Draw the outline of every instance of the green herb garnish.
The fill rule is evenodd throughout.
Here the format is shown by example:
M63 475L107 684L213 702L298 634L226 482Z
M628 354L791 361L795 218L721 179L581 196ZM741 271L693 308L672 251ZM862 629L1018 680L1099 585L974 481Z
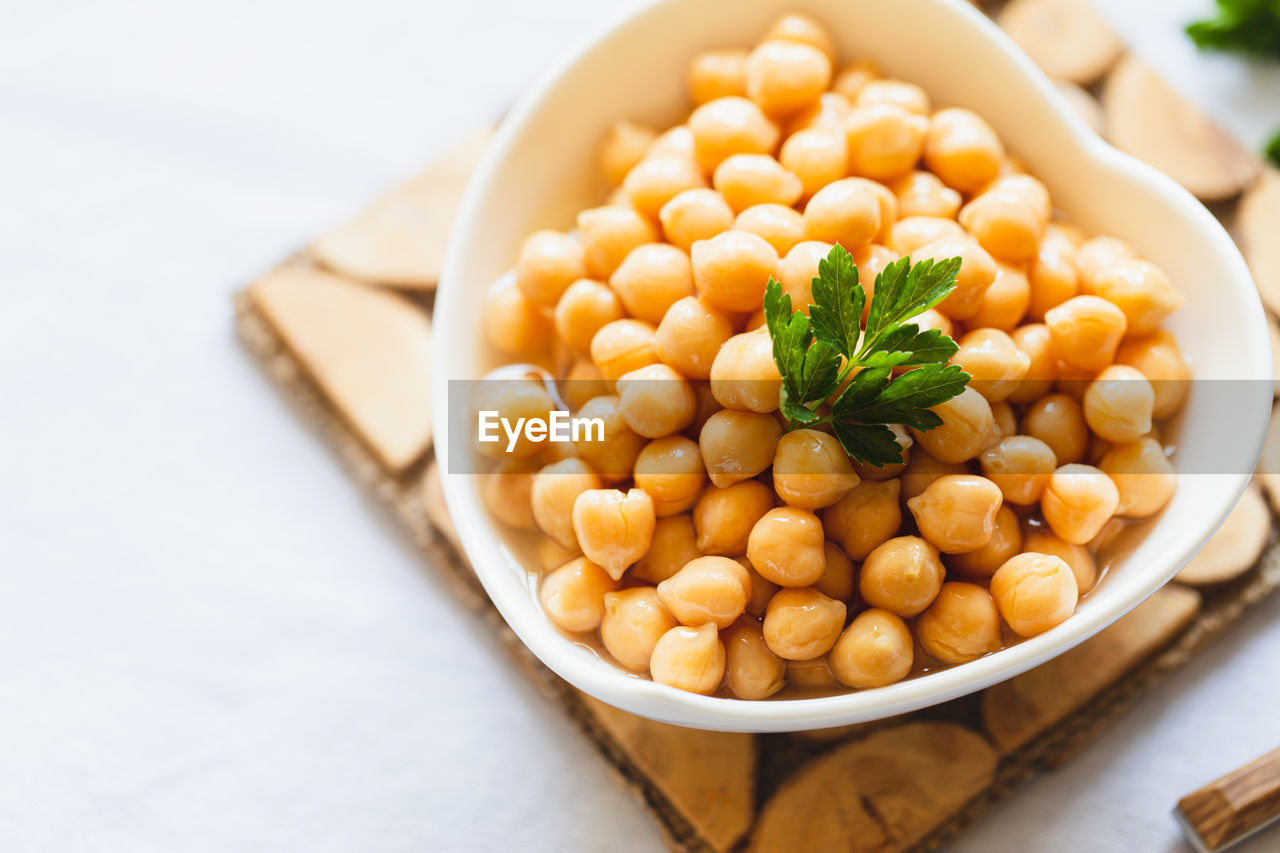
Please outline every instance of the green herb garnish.
M867 299L851 255L838 243L819 265L819 275L812 280L813 303L808 317L792 307L791 298L772 277L766 287L764 309L775 361L783 380L780 395L781 408L790 429L830 424L841 445L855 459L879 467L901 461L901 449L888 423L928 431L942 422L930 409L961 393L971 377L957 366L945 364L958 349L956 343L938 330L921 331L917 324L907 321L942 301L955 287L961 258L911 263L906 257L893 262L877 275L864 329L861 320ZM850 383L831 401L827 415L819 410L852 373ZM893 367L915 367L894 377Z
M1275 167L1280 167L1280 132L1277 133L1266 146L1264 150L1265 155Z
M1192 23L1185 30L1199 48L1236 52L1256 56L1280 57L1280 0L1217 0L1217 11L1214 17Z

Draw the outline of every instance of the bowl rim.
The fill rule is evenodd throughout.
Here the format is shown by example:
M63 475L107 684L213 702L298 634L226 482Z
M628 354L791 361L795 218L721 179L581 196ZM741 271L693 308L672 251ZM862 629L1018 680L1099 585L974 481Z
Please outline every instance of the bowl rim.
M543 663L580 690L624 710L666 722L718 730L767 732L821 728L897 715L957 698L1020 674L1063 653L1107 627L1164 585L1213 535L1250 481L1251 473L1200 475L1222 479L1233 500L1218 508L1212 524L1205 526L1190 548L1128 595L1115 595L1075 614L1061 626L979 659L878 688L810 698L753 701L696 694L653 682L611 665L603 669L571 639L557 631L537 607L537 624L525 618L502 584L493 582L494 573L511 571L505 561L471 560L477 577L510 628ZM1223 257L1230 286L1257 291L1243 259L1222 225L1189 192L1155 168L1111 146L1084 124L1049 80L989 17L963 0L927 0L978 30L988 45L1019 68L1056 116L1071 145L1096 164L1125 172L1203 232ZM679 5L682 0L641 0L616 12L552 64L529 87L503 121L466 190L450 238L436 299L436 318L455 315L465 295L450 283L462 275L464 235L481 226L478 215L499 167L545 99L602 40L648 16ZM441 479L446 502L466 556L483 554L497 536L465 474L446 474ZM436 456L448 458L448 370L437 370L432 380ZM453 324L436 324L433 357L436 365L447 365L455 352ZM1267 424L1262 422L1240 438L1255 463L1262 450ZM1249 341L1268 340L1260 301L1247 323ZM1259 379L1271 377L1271 360L1262 361L1260 351L1250 373Z

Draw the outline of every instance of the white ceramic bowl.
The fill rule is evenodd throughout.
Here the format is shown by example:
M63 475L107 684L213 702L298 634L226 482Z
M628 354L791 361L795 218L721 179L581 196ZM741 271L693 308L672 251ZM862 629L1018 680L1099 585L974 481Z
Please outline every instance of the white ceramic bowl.
M1010 149L1047 185L1059 207L1085 229L1121 237L1167 270L1188 300L1170 322L1198 378L1267 380L1238 385L1197 382L1182 416L1175 464L1184 475L1176 496L1135 550L1109 572L1071 618L1050 631L984 658L882 688L822 698L752 702L696 695L626 674L569 641L552 627L531 594L526 573L503 547L468 475L446 475L445 496L468 555L488 593L511 627L542 661L575 686L619 708L662 721L717 730L780 731L819 728L880 718L931 705L992 685L1054 657L1110 624L1160 587L1202 547L1237 499L1261 450L1271 402L1269 344L1263 314L1245 263L1221 226L1197 201L1168 178L1103 143L1072 114L1047 79L986 17L960 0L659 0L619 19L537 82L505 121L468 191L454 231L436 303L435 436L439 457L448 460L450 442L467 442L467 436L449 436L448 381L480 376L482 293L511 264L523 236L539 227L570 228L576 211L600 203L605 192L595 168L598 141L612 121L629 117L665 127L683 118L685 63L700 48L751 45L778 13L806 10L829 25L844 56L869 58L886 73L924 86L936 105L970 106L990 121Z

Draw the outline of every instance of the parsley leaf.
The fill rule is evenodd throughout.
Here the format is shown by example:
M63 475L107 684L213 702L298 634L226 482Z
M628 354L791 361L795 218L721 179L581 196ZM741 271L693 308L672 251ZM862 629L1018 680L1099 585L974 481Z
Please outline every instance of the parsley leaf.
M855 352L861 331L861 323L866 293L859 283L858 271L849 252L836 253L832 251L827 258L819 260L818 270L819 276L812 281L813 304L810 311L813 330L816 339L847 358L851 358Z
M1192 23L1186 27L1186 32L1199 48L1235 52L1255 56L1280 58L1280 3L1275 0L1218 0L1216 13L1214 17Z

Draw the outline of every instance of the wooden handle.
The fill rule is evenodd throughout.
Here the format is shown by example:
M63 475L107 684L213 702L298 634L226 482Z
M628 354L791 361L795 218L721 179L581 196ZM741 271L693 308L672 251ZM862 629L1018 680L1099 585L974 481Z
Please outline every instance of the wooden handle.
M1280 749L1276 749L1181 799L1177 805L1187 829L1195 833L1205 849L1216 851L1261 828L1280 815Z

